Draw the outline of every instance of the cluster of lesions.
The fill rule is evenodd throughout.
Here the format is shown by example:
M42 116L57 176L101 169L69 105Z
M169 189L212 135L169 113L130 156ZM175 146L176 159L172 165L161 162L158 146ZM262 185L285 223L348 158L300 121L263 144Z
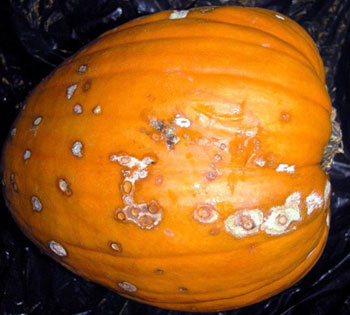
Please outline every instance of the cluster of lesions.
M172 150L175 148L176 144L178 144L181 139L179 134L179 130L184 129L190 128L191 124L191 120L180 114L176 114L172 119L164 120L166 119L159 119L153 116L148 117L149 121L149 127L152 127L147 129L143 128L141 131L151 138L154 142L159 143L165 143L168 150Z
M91 90L92 84L92 83L91 79L88 79L84 81L79 80L79 82L71 83L66 89L66 99L68 100L72 100L74 96L79 89L80 86L81 93L87 93ZM81 115L84 113L84 109L82 104L78 102L75 102L73 106L73 113L76 115ZM89 68L89 64L82 64L76 69L76 73L82 75L86 74ZM100 104L96 104L91 110L92 114L97 115L103 114L102 113L102 107Z
M266 214L259 209L246 209L237 211L225 219L225 227L226 231L238 238L239 238L255 234L261 231L271 235L279 235L291 232L297 228L297 227L294 223L302 220L302 213L301 208L303 203L307 210L307 216L309 216L316 210L323 210L327 205L330 195L330 184L327 179L324 190L324 196L314 190L306 196L305 200L302 200L301 193L295 192L286 198L284 205L271 207Z
M140 203L136 202L134 197L136 188L135 185L137 181L144 179L148 176L148 167L156 162L152 157L145 157L141 160L123 153L115 154L110 155L110 161L119 163L124 168L121 172L123 178L120 188L124 207L117 209L115 213L115 219L120 222L124 222L131 221L142 229L152 229L159 224L162 219L162 208L156 200L152 200Z

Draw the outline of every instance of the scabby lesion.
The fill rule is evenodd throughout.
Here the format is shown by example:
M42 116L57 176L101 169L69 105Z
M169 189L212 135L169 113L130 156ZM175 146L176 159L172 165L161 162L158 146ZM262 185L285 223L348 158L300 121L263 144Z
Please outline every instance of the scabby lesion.
M146 156L141 161L135 157L122 153L120 154L114 154L110 155L110 161L119 163L120 165L124 167L121 172L123 179L120 188L124 207L116 210L115 219L120 222L125 222L130 221L134 223L142 229L152 229L159 224L162 219L162 208L156 200L151 200L147 202L137 203L134 198L135 192L135 183L140 180L145 179L148 175L148 167L156 162L154 159Z

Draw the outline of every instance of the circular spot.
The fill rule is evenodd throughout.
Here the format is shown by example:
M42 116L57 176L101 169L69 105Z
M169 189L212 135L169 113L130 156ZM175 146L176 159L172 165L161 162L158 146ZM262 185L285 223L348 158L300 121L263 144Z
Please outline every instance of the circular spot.
M240 224L244 229L248 231L254 229L256 225L255 224L253 220L250 216L246 215L242 215L240 218Z
M57 242L53 240L52 239L49 243L49 246L52 252L54 252L57 256L64 257L68 255L66 249L61 245Z
M24 159L22 160L27 161L30 159L31 155L31 150L27 149L24 151L23 158Z
M154 272L159 275L165 274L163 273L165 272L161 269L156 269Z
M156 201L153 200L149 202L148 206L148 210L151 214L155 214L159 212L160 208L159 210L159 206Z
M42 121L43 117L42 119L42 116L38 116L34 121L33 124L34 126L38 126Z
M135 292L137 290L136 286L128 282L124 281L123 282L119 282L118 285L118 286L125 291L130 292Z
M217 177L217 173L213 171L209 171L208 173L207 171L206 177L208 181L212 181L216 179Z
M282 111L280 115L282 121L285 122L289 122L291 120L291 116L288 112Z
M121 253L119 252L122 252L122 245L120 243L116 242L110 242L110 246L113 251Z
M87 72L88 66L87 64L83 64L79 66L77 70L78 73L82 74Z
M40 212L42 209L42 204L37 196L33 196L31 197L32 209L35 211Z
M65 194L69 196L70 195L72 194L72 191L70 190L68 181L62 178L61 177L58 181L58 186L61 191Z
M85 82L82 87L83 92L87 92L91 87L91 81L89 80Z
M211 223L217 220L218 216L218 214L214 207L210 204L202 204L204 205L199 205L194 211L193 215L194 219L202 223Z
M152 139L156 142L158 142L160 139L160 135L156 133L153 133L151 136Z
M100 105L95 106L92 110L93 114L97 115L101 114L102 110L102 109Z
M222 156L220 154L216 154L214 157L215 161L221 161L222 160Z
M75 141L72 146L72 152L74 156L79 157L79 158L83 156L82 152L83 146L82 142L78 141Z
M179 291L182 293L188 292L188 289L185 287L179 287Z
M78 115L81 114L82 114L83 110L82 106L79 104L75 104L73 108L74 113Z
M163 177L161 175L157 175L159 176L156 176L155 181L156 185L161 185L163 182Z
M139 219L138 221L142 228L146 228L147 229L153 227L154 223L154 222L153 218L148 215L142 215Z
M280 214L279 214L277 218L278 223L282 225L284 225L288 223L288 219L286 215Z
M121 210L117 210L115 214L115 218L120 221L125 221L126 219L126 217L123 211Z
M127 194L129 194L132 190L133 186L131 182L129 181L124 181L122 184L122 191Z

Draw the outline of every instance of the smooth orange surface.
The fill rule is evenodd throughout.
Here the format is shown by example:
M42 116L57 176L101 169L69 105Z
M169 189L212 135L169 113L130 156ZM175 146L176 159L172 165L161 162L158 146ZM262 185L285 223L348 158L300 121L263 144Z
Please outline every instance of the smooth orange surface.
M309 271L321 255L328 235L327 217L329 208L327 176L319 165L331 131L330 116L331 104L325 85L323 65L314 43L304 30L290 19L272 11L233 7L191 9L184 18L168 19L173 11L166 11L132 21L106 33L64 63L28 96L26 107L17 120L3 151L3 165L6 200L13 215L25 233L42 249L63 265L82 276L105 285L132 299L161 307L189 311L212 311L236 308L260 301L289 287ZM135 205L155 203L161 221L149 229L141 227L131 220L120 221L116 213L125 207L122 189L127 189ZM290 222L283 233L272 234L262 229L275 209L287 209L286 199L294 193L300 195L300 219ZM227 229L227 218L233 214L256 209L263 213L263 222L256 233L239 238ZM126 156L140 160L148 156L154 162L145 166L147 174L137 178L131 188L122 185L128 175L143 170L111 161L111 155ZM215 209L216 217L210 222L202 222L195 218L202 205ZM154 127L156 121L174 130L177 141L170 145L165 134ZM50 250L49 243L52 239L64 248L67 255L60 256ZM80 158L72 153L72 146L77 141L83 144ZM310 210L313 195L321 196L321 203ZM40 211L33 206L33 195L40 201ZM64 178L70 188L65 190L59 185ZM68 89L74 84L77 88L67 98ZM81 105L82 113L73 112L76 105ZM185 121L186 125L176 124L176 117ZM138 219L146 227L148 218ZM24 159L25 150L32 153ZM291 167L288 172L280 170L285 167Z

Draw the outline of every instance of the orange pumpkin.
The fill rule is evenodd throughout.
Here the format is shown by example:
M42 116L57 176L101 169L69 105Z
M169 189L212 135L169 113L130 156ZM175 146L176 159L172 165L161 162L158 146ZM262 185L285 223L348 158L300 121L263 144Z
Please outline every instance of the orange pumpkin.
M331 130L330 116L331 104L325 85L323 64L313 41L301 27L283 15L263 9L231 7L205 7L187 11L165 11L132 21L106 33L65 62L33 91L10 133L3 152L4 191L8 206L24 233L45 252L75 273L104 285L131 299L164 308L191 311L211 311L235 308L258 302L285 289L303 277L320 257L328 235L330 182L319 164Z

